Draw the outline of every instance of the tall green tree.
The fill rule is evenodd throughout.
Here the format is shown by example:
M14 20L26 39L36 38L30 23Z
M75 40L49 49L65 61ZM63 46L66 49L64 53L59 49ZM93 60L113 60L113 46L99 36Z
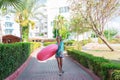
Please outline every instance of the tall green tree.
M76 15L72 17L71 20L71 27L70 25L71 32L72 32L76 33L77 39L78 41L78 36L81 34L83 34L88 31L92 29L89 27L90 26L86 24L84 19L81 19L83 18L79 15Z
M104 28L106 23L115 16L118 15L120 8L120 1L118 0L70 0L71 2L71 10L73 15L77 15L78 14L83 17L81 18L84 19L85 23L86 21L87 23L95 33L107 46L111 51L115 51L114 50L110 45L104 36Z
M53 34L54 32L54 37L59 36L57 35L62 36L63 40L64 39L68 38L69 33L68 28L70 26L66 25L68 24L67 20L63 17L64 16L58 15L53 22L54 23L53 27L54 25Z
M83 35L83 37L85 36L83 34L86 32L87 32L92 29L89 27L89 25L85 24L85 22L84 19L82 19L82 17L80 15L76 15L71 18L70 30L71 30L71 32L76 34L76 37L77 37L77 42L76 42L76 46L79 51L81 48L80 48L81 44L80 44L78 39L79 39L79 36L81 34ZM84 39L84 38L83 38ZM84 41L84 40L83 41Z
M107 29L109 30L104 30L104 34L107 39L110 40L119 32L115 29Z
M38 5L38 0L22 0L22 1L24 5L21 10L20 8L17 9L16 7L15 11L12 12L16 13L16 23L17 21L20 25L20 31L21 37L23 41L28 41L29 35L29 29L31 26L33 30L35 23L32 19L35 18L38 20L39 19L39 15L44 16L42 17L46 17L42 14L43 13L39 11L39 8L44 7L44 5Z

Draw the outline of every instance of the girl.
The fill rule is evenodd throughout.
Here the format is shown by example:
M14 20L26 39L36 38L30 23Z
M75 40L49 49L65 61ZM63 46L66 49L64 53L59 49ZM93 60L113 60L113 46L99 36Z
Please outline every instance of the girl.
M57 41L58 49L55 56L58 64L59 72L59 76L63 75L61 74L65 72L62 70L62 65L63 59L62 61L63 57L64 45L63 41L62 40L61 36L57 36L56 41Z

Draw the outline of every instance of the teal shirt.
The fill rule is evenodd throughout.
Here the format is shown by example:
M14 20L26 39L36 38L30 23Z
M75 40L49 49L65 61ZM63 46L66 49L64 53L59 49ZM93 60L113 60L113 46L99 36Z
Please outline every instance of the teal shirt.
M59 45L57 44L58 45L58 49L56 55L58 56L62 54L60 53L64 51L64 44L62 40Z

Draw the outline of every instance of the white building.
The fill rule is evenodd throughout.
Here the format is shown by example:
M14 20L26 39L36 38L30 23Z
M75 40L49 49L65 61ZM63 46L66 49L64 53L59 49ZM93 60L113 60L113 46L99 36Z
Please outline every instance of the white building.
M2 26L1 25L2 17L0 15L0 44L2 41Z
M30 32L29 37L32 38L48 38L48 32L47 19L48 14L47 13L47 8L45 3L41 3L43 4L37 4L40 5L45 5L40 8L36 10L44 15L42 15L40 14L36 16L37 18L38 19L34 18L31 20L35 22L35 26L34 29L30 29Z
M2 36L10 34L16 36L20 37L20 29L19 24L15 22L14 17L12 14L10 14L3 16L1 19L1 24L2 32Z
M53 38L53 22L56 16L61 15L65 17L65 19L68 19L69 21L70 17L69 9L69 5L67 1L68 0L48 0L47 3L48 19L48 38Z
M52 39L53 37L53 22L56 16L57 17L59 15L65 16L63 17L69 21L70 19L70 13L69 4L68 0L46 0L48 1L43 4L46 5L45 7L41 8L42 9L38 11L42 12L45 16L46 14L46 18L45 18L41 16L39 16L40 20L38 21L34 21L36 22L35 27L33 30L30 30L30 38L47 38ZM70 39L77 39L75 35L74 37L72 33L72 36L70 36ZM79 38L80 40L84 37L80 35ZM89 36L85 33L84 35L88 37Z

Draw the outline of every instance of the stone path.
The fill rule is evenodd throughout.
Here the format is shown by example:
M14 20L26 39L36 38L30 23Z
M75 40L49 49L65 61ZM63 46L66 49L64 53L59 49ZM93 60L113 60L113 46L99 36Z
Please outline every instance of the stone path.
M30 62L25 69L19 76L17 79L18 80L96 80L96 79L92 77L95 76L94 74L90 73L90 74L87 72L82 68L81 67L80 65L75 62L73 61L75 60L73 60L65 54L65 56L63 60L63 67L64 71L65 71L63 75L61 76L58 75L58 69L56 59L55 60L54 56L51 58L45 61L38 61L36 58L36 54L38 53L34 53L32 56L31 60L30 61ZM93 76L89 75L92 74ZM97 80L99 80L98 78Z

